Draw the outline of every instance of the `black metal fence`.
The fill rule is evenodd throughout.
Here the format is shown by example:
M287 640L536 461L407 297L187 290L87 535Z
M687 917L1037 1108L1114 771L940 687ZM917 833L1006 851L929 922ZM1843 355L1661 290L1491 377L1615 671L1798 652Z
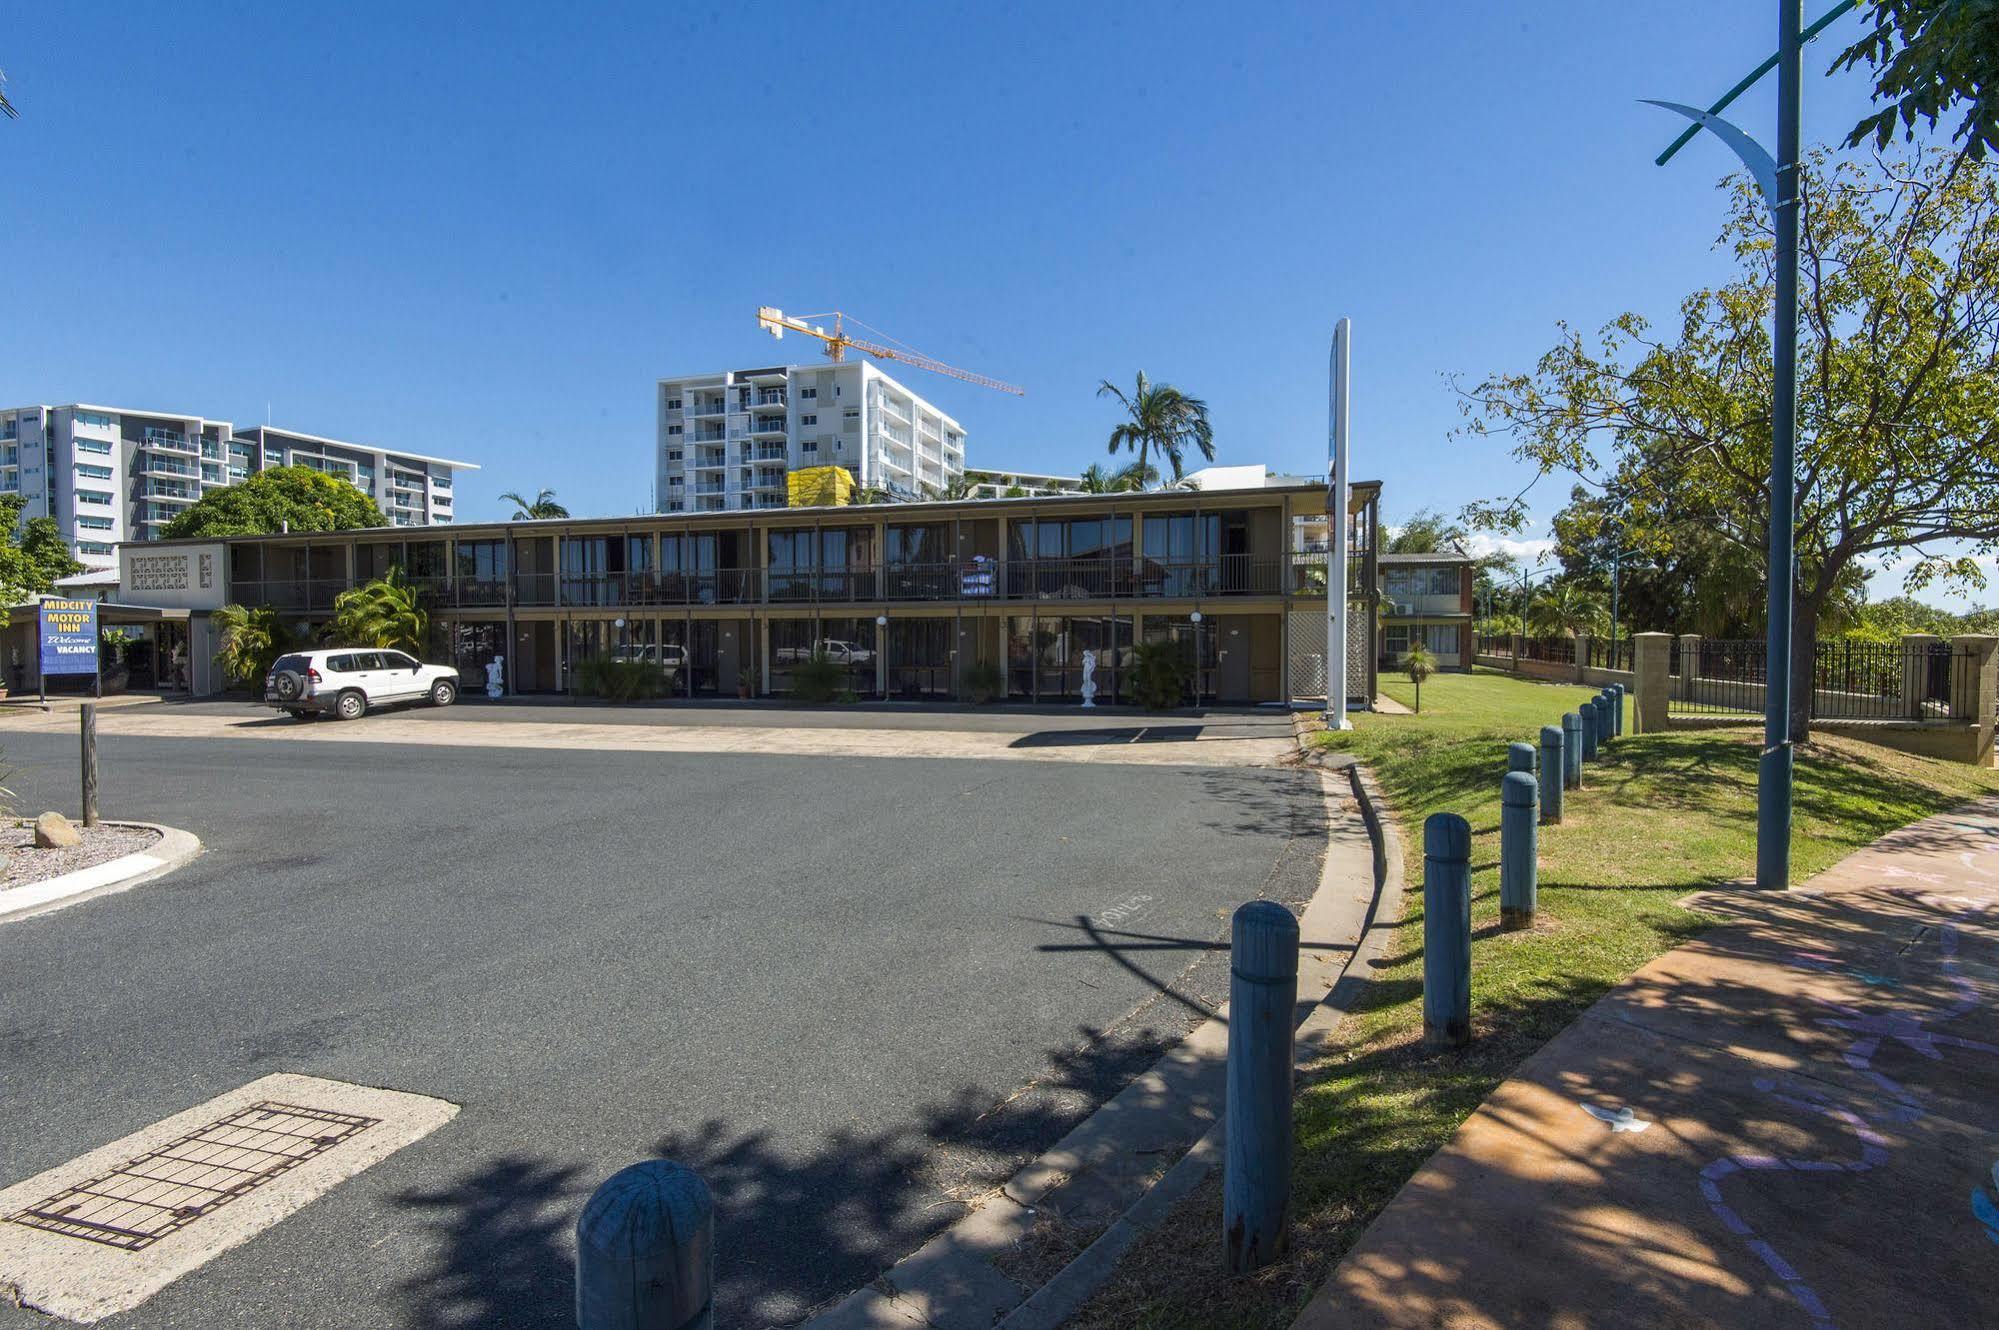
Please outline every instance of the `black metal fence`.
M1474 639L1474 654L1481 656L1499 656L1511 659L1513 653L1513 638L1511 634L1488 633L1476 633Z
M1613 641L1607 637L1591 637L1588 644L1586 665L1591 668L1625 671L1633 671L1635 667L1635 643L1627 636Z
M1879 643L1833 640L1816 643L1808 714L1815 720L1867 720L1912 723L1968 723L1976 720L1979 657L1972 649L1947 642ZM1671 645L1675 679L1670 689L1669 710L1675 714L1720 716L1752 720L1763 715L1769 673L1765 642L1758 640L1699 639L1696 652L1686 650L1678 640Z
M1575 639L1567 637L1551 638L1521 638L1519 659L1539 662L1574 665L1575 661Z

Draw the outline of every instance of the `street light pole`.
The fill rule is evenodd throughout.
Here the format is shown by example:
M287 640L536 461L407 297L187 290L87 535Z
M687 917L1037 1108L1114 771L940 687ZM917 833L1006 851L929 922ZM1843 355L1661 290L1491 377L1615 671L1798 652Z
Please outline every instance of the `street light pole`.
M1789 886L1794 764L1791 724L1796 411L1796 384L1801 92L1802 0L1779 0L1778 131L1775 208L1775 289L1773 443L1770 484L1771 507L1767 570L1768 596L1765 743L1759 764L1757 886L1779 890Z
M1792 692L1792 616L1796 579L1794 525L1795 519L1796 379L1799 211L1802 182L1799 166L1802 46L1834 20L1854 8L1858 0L1841 0L1809 27L1802 27L1802 0L1779 0L1778 52L1706 111L1676 103L1652 101L1694 122L1656 161L1662 166L1702 127L1722 139L1749 169L1770 212L1774 232L1773 431L1770 476L1770 520L1766 567L1767 601L1765 742L1758 769L1757 886L1777 890L1789 887L1794 761L1790 711ZM1774 66L1778 72L1778 150L1776 159L1719 113Z

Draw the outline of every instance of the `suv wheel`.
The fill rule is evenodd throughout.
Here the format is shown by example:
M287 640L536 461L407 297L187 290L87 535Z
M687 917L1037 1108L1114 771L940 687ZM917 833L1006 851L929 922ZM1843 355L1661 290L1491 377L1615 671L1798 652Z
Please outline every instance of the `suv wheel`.
M286 670L275 674L270 685L272 693L282 702L290 703L300 700L304 694L306 680L302 674L294 670Z
M340 694L336 702L335 713L338 719L345 721L359 719L364 715L367 708L367 702L363 693L355 690L350 690Z
M455 701L457 686L448 680L438 680L430 691L429 699L432 705L438 707L450 706Z

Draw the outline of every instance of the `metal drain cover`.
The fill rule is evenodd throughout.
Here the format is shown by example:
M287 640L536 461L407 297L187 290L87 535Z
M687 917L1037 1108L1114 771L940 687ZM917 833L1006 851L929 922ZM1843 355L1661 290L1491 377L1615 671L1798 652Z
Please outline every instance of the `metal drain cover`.
M442 1099L281 1072L262 1077L0 1190L0 1289L21 1306L72 1321L93 1322L133 1308L174 1281L253 1237L451 1120L459 1109ZM329 1266L340 1258L328 1249Z
M131 1251L139 1250L264 1185L308 1159L336 1147L352 1135L379 1123L379 1119L265 1100L224 1117L7 1217L9 1221Z

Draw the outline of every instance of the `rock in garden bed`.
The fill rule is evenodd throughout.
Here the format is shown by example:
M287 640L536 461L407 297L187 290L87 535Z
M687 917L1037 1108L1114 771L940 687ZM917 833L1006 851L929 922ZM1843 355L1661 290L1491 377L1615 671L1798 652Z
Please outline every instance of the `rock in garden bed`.
M81 839L77 845L59 848L37 848L34 821L9 819L0 829L0 850L5 856L5 871L0 876L0 890L25 885L89 867L147 849L159 841L159 833L151 830L106 824L84 829L79 822L70 823Z

